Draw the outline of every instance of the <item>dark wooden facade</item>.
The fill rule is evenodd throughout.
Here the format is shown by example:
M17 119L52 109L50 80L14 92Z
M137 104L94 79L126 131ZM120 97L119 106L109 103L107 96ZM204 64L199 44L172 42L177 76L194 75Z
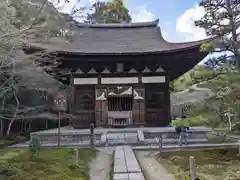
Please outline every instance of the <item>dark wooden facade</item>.
M102 73L98 73L94 68L89 68L89 73L84 73L85 69L80 67L77 72L71 74L71 85L73 96L71 99L71 113L76 116L72 121L73 128L87 128L92 121L96 126L107 127L114 127L114 124L110 123L109 120L108 104L107 100L110 87L117 87L126 86L131 88L132 94L131 122L127 126L167 126L170 121L170 109L169 86L167 73L160 67L156 68L154 72L153 72L147 67L137 70L133 68L129 70L127 67L124 71L124 62L114 63L109 64L116 67L110 71L110 67L105 64L105 69L102 70ZM133 81L138 80L134 82L119 82L113 83L109 82L109 84L103 82L104 78L122 78L120 79L129 78ZM162 82L144 83L143 79L147 77L161 77L163 81ZM82 84L74 83L74 79L79 79L80 81L82 77L90 80L95 77L96 81L92 84L89 82ZM123 67L122 72L117 70L117 67L120 63ZM104 99L98 99L97 96L99 96L104 93L105 93ZM141 94L141 98L137 98L136 93Z
M88 128L91 121L97 126L109 127L123 122L128 126L167 126L171 120L170 115L170 103L169 82L185 73L192 68L208 54L200 50L200 45L213 39L211 38L199 41L180 43L171 43L164 40L161 34L160 27L157 26L158 21L153 22L122 24L76 24L74 41L70 43L65 41L52 39L45 42L33 41L28 40L24 53L29 53L36 52L36 60L44 62L48 57L48 62L57 59L61 64L47 72L57 78L64 75L65 79L58 79L62 82L69 85L71 94L69 101L70 112L76 117L71 120L74 128ZM117 94L110 89L119 88L127 88L129 94ZM120 109L110 109L113 104ZM127 107L122 109L122 103Z

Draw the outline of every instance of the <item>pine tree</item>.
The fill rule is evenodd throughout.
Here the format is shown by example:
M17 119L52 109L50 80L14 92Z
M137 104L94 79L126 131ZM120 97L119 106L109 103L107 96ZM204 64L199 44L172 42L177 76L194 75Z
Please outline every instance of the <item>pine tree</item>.
M88 14L85 22L90 23L127 23L131 21L131 16L129 15L129 11L124 5L122 1L123 0L113 0L113 2L99 2L99 1L93 4L93 6L94 12Z
M230 51L234 54L237 67L240 68L240 51L239 53L240 45L240 32L236 31L240 29L240 0L201 0L200 4L199 5L205 9L205 15L199 20L195 22L196 25L205 29L208 35L216 35L220 37L221 37L220 46L217 47L220 48L220 51L226 51L226 50Z

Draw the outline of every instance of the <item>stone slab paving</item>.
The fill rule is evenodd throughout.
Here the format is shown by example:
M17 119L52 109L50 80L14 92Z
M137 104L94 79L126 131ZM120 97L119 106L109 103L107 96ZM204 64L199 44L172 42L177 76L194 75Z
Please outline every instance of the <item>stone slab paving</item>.
M136 152L136 154L142 168L142 170L145 175L147 179L152 180L175 180L175 179L173 175L168 173L166 169L159 163L151 153L147 152L139 151L141 152Z
M129 146L118 146L115 148L114 163L113 180L145 180L145 179L141 171L141 169L131 147Z
M119 174L114 174L113 179L114 180L145 180L145 179L142 173L121 173Z
M126 160L127 172L141 172L141 168L140 167L133 151L131 147L129 146L124 146L125 160Z
M114 161L114 173L127 173L127 167L125 158L124 147L122 146L118 146L115 148Z
M89 180L110 180L110 173L112 160L111 158L111 154L107 153L109 152L104 152L103 150L97 153L96 159L95 159L91 162L90 167Z

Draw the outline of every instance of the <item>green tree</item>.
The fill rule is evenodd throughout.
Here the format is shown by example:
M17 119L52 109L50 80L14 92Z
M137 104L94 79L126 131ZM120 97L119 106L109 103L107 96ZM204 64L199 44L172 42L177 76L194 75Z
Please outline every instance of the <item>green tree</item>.
M129 15L129 11L124 5L122 1L123 0L114 0L111 2L99 2L99 1L93 4L93 8L94 12L88 14L85 22L90 23L127 23L131 21L131 16Z
M205 15L199 20L195 22L196 25L205 29L208 35L215 35L219 36L221 40L217 43L216 43L218 48L221 51L226 51L226 50L230 51L234 54L237 67L240 68L240 55L239 51L240 45L239 38L240 40L240 33L237 33L237 29L239 29L240 27L240 1L238 0L200 0L202 1L198 4L205 9Z

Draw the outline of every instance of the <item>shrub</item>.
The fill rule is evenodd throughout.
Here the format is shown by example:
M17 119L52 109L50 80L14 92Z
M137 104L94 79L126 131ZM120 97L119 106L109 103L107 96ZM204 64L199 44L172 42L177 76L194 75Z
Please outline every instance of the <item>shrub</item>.
M236 123L233 127L233 131L240 132L240 123Z
M189 122L185 119L180 119L182 120L173 120L171 123L171 125L176 127L183 126L189 126Z
M197 117L192 117L179 120L173 120L171 123L171 125L178 127L179 126L200 126L205 124L205 123L204 119L200 116L195 116Z

